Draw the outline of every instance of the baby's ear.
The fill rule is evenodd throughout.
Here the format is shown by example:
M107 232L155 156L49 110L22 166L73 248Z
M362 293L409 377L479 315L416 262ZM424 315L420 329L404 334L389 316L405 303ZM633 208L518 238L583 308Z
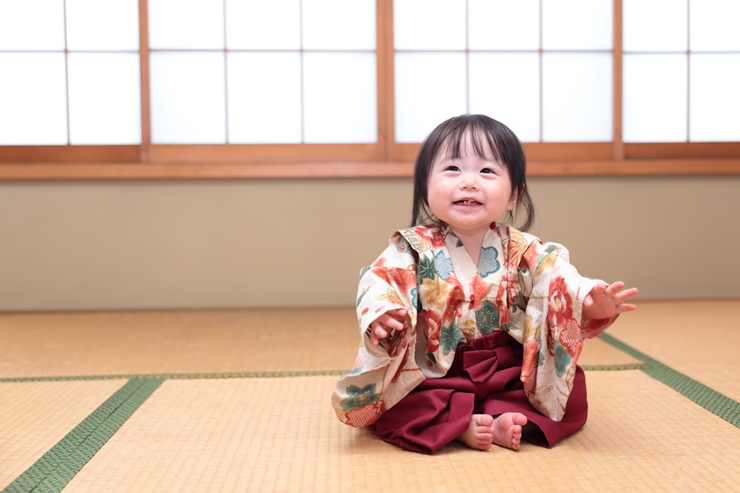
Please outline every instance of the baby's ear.
M514 190L511 195L508 206L508 210L511 211L515 208L517 202L518 196L518 191Z

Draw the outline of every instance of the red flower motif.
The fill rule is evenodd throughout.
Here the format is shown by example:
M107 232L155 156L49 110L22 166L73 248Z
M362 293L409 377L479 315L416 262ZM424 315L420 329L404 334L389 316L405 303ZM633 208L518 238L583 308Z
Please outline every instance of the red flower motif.
M395 283L400 290L402 294L406 295L411 288L416 287L417 284L414 266L413 265L406 269L402 268L390 268L390 277Z
M487 296L489 289L489 285L485 283L480 275L476 274L471 283L470 288L471 296L470 304L470 308L476 311L481 308L482 300Z
M430 310L422 310L421 314L425 322L427 333L428 342L427 345L427 351L434 353L436 352L439 346L440 333L441 329L441 317L436 311Z
M572 300L567 291L567 286L563 277L557 277L551 280L549 291L549 315L551 327L564 327L568 320L572 318Z
M386 284L391 285L391 276L389 271L387 268L380 266L373 266L371 270L372 274L376 276L386 283Z
M384 257L380 257L370 266L373 267L382 267L384 266L386 262L386 258Z
M536 268L538 261L538 253L536 248L529 247L524 253L522 258L528 268L532 269Z
M426 239L431 243L434 248L441 248L445 246L445 239L443 235L438 231L432 231L430 235L426 236Z

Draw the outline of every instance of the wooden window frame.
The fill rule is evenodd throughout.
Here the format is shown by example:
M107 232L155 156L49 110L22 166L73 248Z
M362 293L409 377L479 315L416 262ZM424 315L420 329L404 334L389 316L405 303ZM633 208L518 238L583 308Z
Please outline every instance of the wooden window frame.
M378 142L373 144L273 144L174 145L152 144L150 119L148 17L147 0L139 0L142 134L142 145L78 146L0 146L0 179L4 180L222 178L292 178L411 177L419 144L394 143L394 99L393 0L376 0L378 132ZM614 10L613 74L613 142L567 143L524 143L529 176L683 175L740 174L740 142L700 143L655 143L625 144L622 139L622 0L613 0Z

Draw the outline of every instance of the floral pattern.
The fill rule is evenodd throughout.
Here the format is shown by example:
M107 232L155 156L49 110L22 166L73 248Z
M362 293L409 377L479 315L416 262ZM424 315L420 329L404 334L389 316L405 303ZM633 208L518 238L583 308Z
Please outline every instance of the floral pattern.
M477 267L454 234L446 225L420 226L396 232L387 248L369 269L364 269L358 290L357 313L362 343L353 369L337 381L332 398L333 407L339 419L351 426L360 427L371 423L403 398L426 378L439 378L446 374L460 345L497 330L504 330L523 345L522 381L529 400L543 415L560 421L565 410L583 340L600 334L613 320L587 320L581 314L583 299L598 281L581 276L569 262L568 252L562 245L541 242L538 238L510 227L493 223L484 238ZM371 322L383 313L403 307L409 313L403 330L393 332L376 347L365 334Z

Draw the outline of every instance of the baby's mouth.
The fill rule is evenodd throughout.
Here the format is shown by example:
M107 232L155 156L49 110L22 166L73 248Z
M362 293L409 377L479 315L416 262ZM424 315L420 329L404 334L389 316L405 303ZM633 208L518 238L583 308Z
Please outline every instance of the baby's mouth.
M465 199L467 200L459 200L454 202L455 204L466 205L480 205L480 202L473 200Z

